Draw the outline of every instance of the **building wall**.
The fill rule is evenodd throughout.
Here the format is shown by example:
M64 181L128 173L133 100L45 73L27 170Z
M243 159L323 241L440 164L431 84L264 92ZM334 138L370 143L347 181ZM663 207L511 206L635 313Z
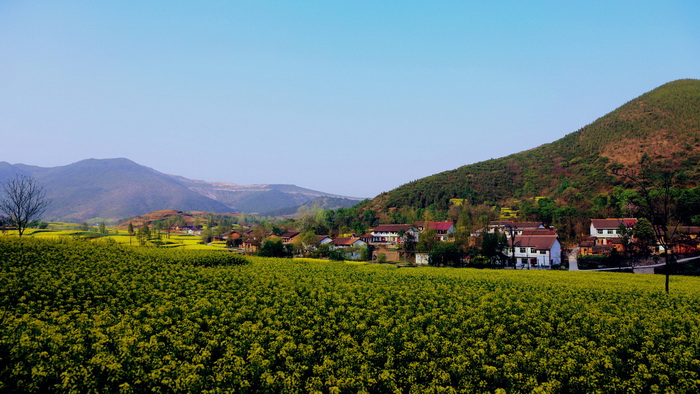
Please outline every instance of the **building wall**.
M429 254L427 253L416 253L415 258L415 263L418 265L428 265L429 263Z
M536 250L531 247L527 247L525 251L521 252L520 247L516 247L515 250L516 266L521 267L527 266L525 262L529 262L534 258L536 262L536 266L541 267L550 267L553 265L561 265L561 245L558 240L555 240L550 250L546 250L544 254L540 253L540 250ZM510 257L510 249L505 253Z
M602 228L598 229L591 223L590 230L590 236L600 238L615 238L620 237L619 230L618 228Z

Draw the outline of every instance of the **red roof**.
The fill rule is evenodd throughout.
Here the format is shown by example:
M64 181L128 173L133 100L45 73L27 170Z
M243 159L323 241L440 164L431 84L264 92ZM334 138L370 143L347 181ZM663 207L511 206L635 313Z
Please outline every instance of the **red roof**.
M591 222L593 226L597 229L615 229L619 228L620 224L622 224L628 227L633 227L636 223L638 219L632 218L610 218L606 219L592 219Z
M298 235L300 233L296 231L289 231L291 232L287 232L281 235L281 238L286 239L290 239Z
M450 229L451 226L452 228L453 223L451 222L428 222L428 226L426 227L439 231L446 231ZM425 227L426 222L422 221L420 221L413 224L416 226L420 226Z
M688 235L695 234L700 234L700 226L680 226L679 231L684 234L690 234Z
M373 232L398 232L402 230L406 231L407 230L412 227L412 225L406 224L383 224L376 226L373 230Z
M556 231L557 230L549 228L551 229L533 229L523 230L522 233L523 236L557 236Z
M360 239L355 237L339 237L334 239L333 240L333 245L338 246L349 246L358 241L360 241Z
M557 240L557 236L515 236L514 245L516 247L529 247L534 248L538 250L549 250L553 246L555 241Z

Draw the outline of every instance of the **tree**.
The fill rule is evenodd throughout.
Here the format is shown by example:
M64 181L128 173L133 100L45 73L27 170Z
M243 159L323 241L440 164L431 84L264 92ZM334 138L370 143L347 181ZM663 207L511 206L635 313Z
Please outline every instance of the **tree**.
M430 253L432 252L435 246L438 242L436 239L437 234L435 229L427 228L419 234L419 238L415 250L419 252Z
M654 244L655 236L653 227L647 218L639 218L633 229L633 234L640 253L643 256L648 256L650 252L650 247Z
M317 247L319 242L317 236L315 232L311 230L302 233L297 236L294 241L294 247L298 253L303 254L308 253L312 251Z
M623 255L625 259L629 258L631 254L637 254L633 253L634 249L634 245L633 240L634 232L632 226L628 226L621 222L617 229L623 250Z
M435 245L431 254L430 255L430 264L437 266L452 266L457 267L461 266L462 258L464 254L454 242L440 242Z
M203 229L200 234L200 243L207 244L212 242L213 240L213 231L211 228L207 227L207 228Z
M264 257L292 257L293 252L290 245L284 245L281 240L269 239L263 242L258 252L258 255Z
M130 242L130 246L132 242L132 238L135 233L134 228L132 222L129 222L128 227L128 233Z
M328 255L328 259L334 261L343 261L347 259L347 256L346 252L342 249L335 248L330 250Z
M411 259L415 256L415 252L417 243L413 232L405 232L403 229L399 231L399 237L403 239L403 241L399 247L401 255L406 259Z
M150 240L150 230L148 224L144 223L143 225L139 227L137 234L137 238L141 246L145 246L148 240Z
M33 178L21 175L17 176L3 183L4 196L0 200L0 211L4 212L10 224L16 227L21 238L29 223L43 214L50 203L42 186Z
M99 232L102 234L106 234L108 233L106 227L104 220L103 222L100 222L99 227Z
M500 234L496 231L495 233L484 233L482 240L481 251L482 255L488 258L491 263L495 261L504 262L506 259L504 252L508 247L507 240L505 234Z
M537 212L538 220L542 221L546 228L551 225L556 211L557 210L555 202L550 198L542 198L537 201Z
M640 216L648 219L651 225L658 245L662 248L665 261L664 271L666 275L665 286L666 293L669 293L670 274L674 267L675 257L674 248L678 242L681 234L679 230L681 222L677 215L678 196L673 187L680 183L680 173L659 162L652 162L648 155L644 154L641 159L637 170L615 166L612 170L614 174L620 176L636 188L640 201Z

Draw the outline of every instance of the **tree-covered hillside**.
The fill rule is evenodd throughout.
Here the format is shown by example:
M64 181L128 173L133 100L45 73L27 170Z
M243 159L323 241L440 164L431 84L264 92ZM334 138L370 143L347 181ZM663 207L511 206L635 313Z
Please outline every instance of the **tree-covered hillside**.
M700 80L685 79L668 83L631 101L587 126L556 141L533 149L508 156L461 167L412 182L376 197L368 207L381 212L393 207L425 208L431 206L441 210L447 210L451 198L462 198L473 204L491 203L495 204L539 196L549 197L571 206L578 206L602 193L609 193L621 181L612 175L610 169L615 166L633 167L645 153L653 160L666 162L684 172L689 186L697 186L700 151Z

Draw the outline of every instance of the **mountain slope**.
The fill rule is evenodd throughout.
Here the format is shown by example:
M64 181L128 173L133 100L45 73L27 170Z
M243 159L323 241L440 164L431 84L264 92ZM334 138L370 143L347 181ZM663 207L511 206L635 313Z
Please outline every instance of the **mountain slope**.
M179 182L194 191L218 201L239 212L258 213L294 208L321 197L349 199L359 203L360 199L336 195L304 188L294 185L280 184L239 185L234 183L210 182L192 180L181 177L175 177Z
M105 219L119 219L166 209L186 211L229 212L239 212L256 213L299 206L316 198L336 195L302 188L294 185L239 185L228 183L198 181L162 173L129 160L122 159L90 159L64 166L47 168L20 164L0 163L0 182L17 174L32 176L45 188L52 203L43 217L65 221L82 221L98 217Z
M20 172L32 176L45 188L52 203L45 214L46 218L56 218L67 221L79 221L97 217L113 219L125 217L161 209L202 210L217 212L225 212L231 210L223 204L189 190L171 177L125 159L107 159L103 160L89 159L65 166L46 168L22 165L13 166ZM7 163L3 163L3 167L7 168ZM2 175L11 175L9 171Z
M611 188L618 181L610 174L609 165L616 164L628 166L636 164L644 153L653 159L670 161L686 171L690 179L698 180L698 162L700 158L700 81L686 79L668 83L631 101L587 126L557 141L523 152L458 168L415 181L378 196L368 206L380 212L392 207L427 207L433 204L439 209L447 209L451 198L464 198L475 204L487 202L494 203L528 197L547 196L565 200L588 198Z
M261 215L266 216L289 216L298 215L304 212L317 208L325 210L335 210L341 208L349 208L358 204L360 201L353 199L334 197L318 197L314 199L297 206L265 212Z

